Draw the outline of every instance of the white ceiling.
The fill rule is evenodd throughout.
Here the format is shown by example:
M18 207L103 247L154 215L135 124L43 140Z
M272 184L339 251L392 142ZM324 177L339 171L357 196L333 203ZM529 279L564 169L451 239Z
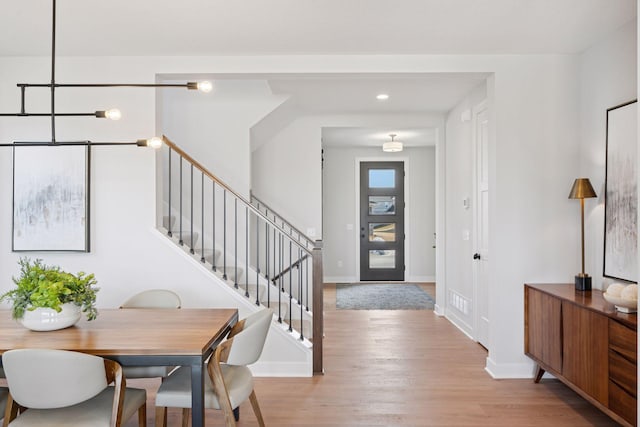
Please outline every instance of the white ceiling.
M390 134L395 134L394 140L402 142L405 148L425 146L434 146L436 142L436 138L435 129L429 128L401 128L397 129L388 127L367 128L349 127L331 127L322 129L322 139L323 147L376 147L381 149L383 143L391 140Z
M58 52L62 55L223 55L284 54L415 54L516 53L578 53L636 16L637 0L268 0L58 0ZM1 0L0 5L0 55L45 55L50 53L51 2L44 0Z
M637 0L235 0L57 0L57 55L286 55L309 54L392 54L579 53L637 16ZM447 112L466 94L485 79L486 74L386 75L382 74L231 76L211 76L214 78L264 78L275 94L287 94L300 110L322 114L387 114ZM51 51L51 0L0 0L0 56L49 55ZM341 128L323 129L323 142L327 147L343 144L369 146L381 143L393 132L408 146L433 145L433 130L416 128ZM386 92L391 98L383 102L375 100L375 94Z
M269 76L268 81L273 92L277 94L295 94L295 101L298 107L306 111L316 113L353 113L357 114L435 112L447 112L462 98L487 78L487 73L438 73L436 74L352 74L304 76ZM389 94L389 99L382 101L376 99L376 94Z

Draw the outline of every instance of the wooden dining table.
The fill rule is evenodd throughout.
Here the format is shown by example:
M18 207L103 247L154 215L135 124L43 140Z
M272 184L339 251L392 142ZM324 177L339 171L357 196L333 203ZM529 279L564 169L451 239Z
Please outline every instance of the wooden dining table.
M0 310L0 354L10 349L27 348L49 348L75 351L92 354L117 361L123 366L191 366L192 407L192 427L204 427L204 388L205 362L238 319L238 309L198 309L184 308L176 310L146 309L100 309L97 319L88 322L84 317L74 326L56 331L36 332L27 329L18 322L12 319L10 310Z

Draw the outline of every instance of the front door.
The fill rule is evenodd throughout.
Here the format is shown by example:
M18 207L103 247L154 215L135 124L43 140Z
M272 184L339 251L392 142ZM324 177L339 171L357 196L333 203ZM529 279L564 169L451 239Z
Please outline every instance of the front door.
M404 229L404 162L360 162L360 281L404 281L404 242L405 238Z

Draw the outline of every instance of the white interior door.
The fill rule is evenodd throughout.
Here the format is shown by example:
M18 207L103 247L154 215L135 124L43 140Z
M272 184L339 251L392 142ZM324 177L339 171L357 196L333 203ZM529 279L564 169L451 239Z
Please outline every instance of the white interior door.
M474 176L475 180L474 227L474 243L475 251L473 258L474 299L475 303L474 330L476 340L486 348L489 348L489 332L490 328L489 309L489 291L488 274L489 256L488 241L489 237L488 228L488 205L489 191L488 180L489 176L488 159L489 127L489 120L486 102L482 102L473 109L473 127L475 170Z

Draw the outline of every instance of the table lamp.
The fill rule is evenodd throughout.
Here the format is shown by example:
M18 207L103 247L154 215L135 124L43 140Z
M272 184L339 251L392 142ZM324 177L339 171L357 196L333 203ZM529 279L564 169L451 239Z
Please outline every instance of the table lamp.
M581 273L575 276L575 289L581 291L590 291L592 288L592 281L590 276L585 273L584 248L584 199L589 198L595 198L596 194L588 178L579 178L574 181L568 199L579 199L581 208L581 256L582 266Z

